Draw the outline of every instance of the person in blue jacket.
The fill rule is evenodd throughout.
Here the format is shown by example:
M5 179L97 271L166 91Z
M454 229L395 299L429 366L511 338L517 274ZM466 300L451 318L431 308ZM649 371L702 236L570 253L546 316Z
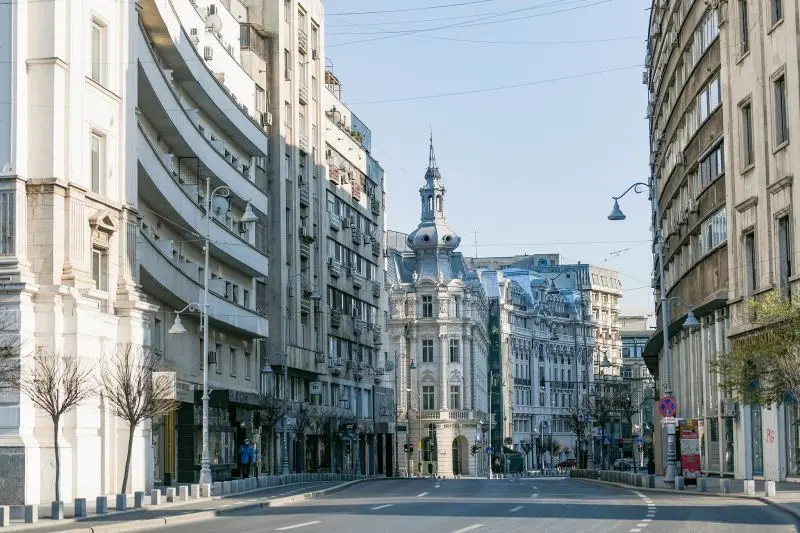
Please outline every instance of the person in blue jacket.
M239 450L242 479L250 477L251 466L254 462L255 458L255 452L250 443L249 439L246 439L243 445L240 446Z

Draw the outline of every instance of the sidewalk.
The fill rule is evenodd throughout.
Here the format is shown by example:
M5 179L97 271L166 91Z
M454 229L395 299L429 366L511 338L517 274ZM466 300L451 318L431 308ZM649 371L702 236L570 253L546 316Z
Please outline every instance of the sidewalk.
M117 512L110 509L106 515L94 514L95 502L87 502L89 517L75 519L73 506L65 507L65 519L61 521L50 521L50 509L45 507L38 523L26 524L21 521L12 521L10 527L0 527L0 531L29 531L37 533L65 532L76 533L114 533L161 528L170 525L212 518L222 513L244 508L291 504L308 499L312 499L341 490L351 485L378 478L368 478L352 481L321 481L296 483L267 488L257 489L219 497L196 499L152 506L148 495L143 508Z

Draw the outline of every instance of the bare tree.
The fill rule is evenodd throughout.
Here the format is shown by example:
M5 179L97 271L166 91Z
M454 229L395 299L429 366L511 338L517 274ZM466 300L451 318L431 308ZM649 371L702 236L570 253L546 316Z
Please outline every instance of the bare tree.
M271 444L270 449L269 462L268 466L271 472L273 467L272 460L273 456L272 451L272 445L274 442L274 435L275 429L278 423L283 417L286 411L285 408L286 405L284 401L273 394L266 393L261 396L261 401L259 411L259 417L261 426L266 429Z
M294 430L297 440L301 443L302 449L303 464L301 466L304 470L307 460L306 432L312 420L313 414L312 415L313 407L306 403L298 403L294 412L295 420Z
M6 309L0 310L0 391L15 389L19 388L20 370L20 362L21 348L19 330L19 314L16 310Z
M568 430L576 436L576 448L579 464L583 464L583 460L581 452L590 440L591 436L591 430L592 422L589 413L588 405L572 405L565 410L564 417Z
M102 373L102 391L110 412L129 424L129 432L125 466L121 490L122 495L126 493L131 459L134 434L137 427L143 422L154 417L168 414L179 407L179 402L175 399L174 382L168 375L159 373L161 361L149 347L126 343L116 344L113 352L103 364Z
M612 402L617 412L628 424L629 431L632 435L633 427L633 419L639 411L639 404L629 390L620 389L615 391Z
M590 406L590 415L596 426L601 428L604 432L606 427L613 419L616 412L616 408L610 398L614 396L594 396ZM602 461L605 462L605 451L604 447L601 447Z
M58 434L61 417L93 394L94 390L91 369L76 358L66 356L39 348L32 357L31 365L20 378L20 390L37 406L50 416L53 426L55 465L55 501L60 501L60 458Z
M320 405L316 405L311 407L309 414L308 432L314 439L314 459L313 463L316 467L320 460L320 445L322 437L326 434L328 427L328 423L332 415L332 408Z

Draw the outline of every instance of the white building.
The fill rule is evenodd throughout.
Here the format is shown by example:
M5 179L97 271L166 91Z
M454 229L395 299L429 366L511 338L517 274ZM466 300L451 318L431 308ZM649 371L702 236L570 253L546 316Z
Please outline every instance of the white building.
M463 256L456 251L461 239L445 222L445 190L431 144L429 162L424 185L420 190L421 220L417 229L407 236L403 248L390 250L388 270L390 297L389 337L391 350L396 354L396 381L398 385L398 442L413 447L413 453L399 454L399 472L427 475L474 475L485 470L488 460L474 446L481 443L484 424L488 424L487 357L488 345L487 328L488 311L481 283L467 272Z

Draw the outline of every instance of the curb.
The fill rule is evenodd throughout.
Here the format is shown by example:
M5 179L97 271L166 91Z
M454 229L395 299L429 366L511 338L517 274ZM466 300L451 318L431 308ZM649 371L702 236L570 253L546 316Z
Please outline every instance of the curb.
M8 531L12 533L20 531L29 531L34 532L45 527L72 524L76 524L76 528L63 531L59 533L121 533L164 527L166 523L175 524L180 517L189 522L188 518L197 515L204 515L197 520L220 516L225 512L246 508L262 506L262 503L250 503L221 510L207 511L199 511L172 518L157 518L140 520L130 524L121 524L106 526L81 526L81 522L97 518L97 515L59 520L51 520L44 518L34 524L15 524L7 528L0 528L0 531ZM115 517L138 512L155 512L159 509L173 510L200 501L205 501L209 502L258 492L272 487L263 487L226 495L214 496L206 498L174 502L156 507L133 508L106 514L105 517ZM369 478L345 482L319 491L277 498L271 501L288 499L302 497L309 494L316 494L335 489L341 490L354 484L366 481L380 480L384 478ZM289 483L279 486L284 487L313 483L302 481L295 483Z
M228 508L194 512L179 516L155 518L128 523L104 526L103 525L82 527L65 531L60 533L129 533L156 529L178 525L183 525L220 517L244 510L283 506L302 502L335 493L354 485L370 481L377 481L382 478L375 479L364 479L350 481L321 490L259 501L252 503L235 504ZM236 494L246 494L246 492Z
M640 487L628 485L620 483L581 478L570 478L574 480L591 483L615 486L633 491L686 495L691 496L698 496L722 498L731 498L747 500L756 500L773 507L787 514L794 520L800 522L800 511L794 509L784 504L764 496L748 496L743 494L721 493L704 492L694 491L690 492L673 489Z

